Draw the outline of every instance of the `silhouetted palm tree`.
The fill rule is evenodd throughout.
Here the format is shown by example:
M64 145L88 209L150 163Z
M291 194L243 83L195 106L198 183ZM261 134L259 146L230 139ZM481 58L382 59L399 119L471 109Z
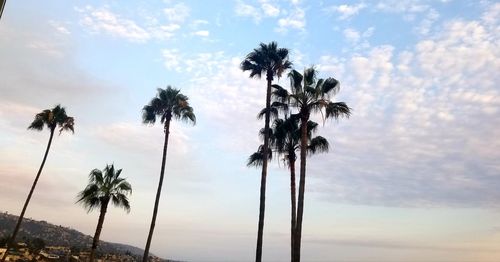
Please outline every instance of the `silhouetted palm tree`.
M305 186L306 164L306 158L308 150L308 143L307 124L310 118L311 113L321 112L323 119L333 118L337 119L341 117L349 117L351 110L344 102L333 102L329 99L339 91L339 83L335 78L317 79L317 71L312 67L304 70L304 76L294 69L288 74L291 81L291 93L278 85L274 85L273 95L277 101L287 105L298 110L297 116L300 120L300 128L301 132L300 139L300 172L299 191L297 213L297 219L295 229L294 251L292 261L300 262L301 239L303 215Z
M299 119L296 114L284 119L275 119L270 132L270 140L271 148L285 158L283 158L290 171L291 213L291 258L293 258L293 248L295 239L296 213L296 185L295 172L296 152L300 147L301 131L299 127ZM312 121L308 121L307 129L308 139L308 145L307 149L310 154L313 154L321 152L327 152L329 145L327 140L320 136L312 137L312 135L317 129L318 124ZM250 156L247 165L250 166L261 166L263 153L259 150ZM261 135L263 135L263 130L261 130ZM272 158L269 155L269 160Z
M62 131L66 131L71 130L74 134L74 118L67 116L66 112L64 107L58 105L51 109L47 109L41 112L36 115L34 120L27 129L31 129L41 131L45 125L50 131L50 136L43 159L24 205L21 213L16 224L14 231L10 240L8 243L7 250L4 254L1 261L5 261L9 249L14 242L18 232L28 205L38 181L48 155L49 149L50 149L55 129L59 127L59 135Z
M171 119L177 119L195 124L196 118L192 108L188 102L188 97L180 93L180 90L167 86L166 90L159 88L157 96L150 101L148 105L144 106L143 111L143 123L150 124L154 124L158 117L160 121L164 126L164 131L165 135L160 176L155 202L151 224L145 249L143 257L143 262L148 260L150 246L154 230L163 181L168 143L170 125Z
M269 152L269 129L270 115L271 87L274 77L280 77L286 70L290 68L292 64L288 59L288 48L278 48L276 41L268 44L261 43L258 48L255 49L246 56L240 66L243 71L250 71L250 77L261 78L262 74L265 74L267 82L266 101L265 124L264 131L265 129L264 142L262 149L263 152ZM265 210L265 198L268 158L262 158L262 167L260 193L260 199L259 216L256 255L255 261L260 262L262 259L262 252L263 234Z
M132 193L132 186L123 178L119 177L123 169L115 170L114 165L106 165L103 171L96 169L92 170L89 176L89 183L84 190L79 193L77 203L81 203L86 208L88 212L98 208L100 209L100 213L95 233L93 239L90 256L90 262L94 262L94 257L103 225L108 206L110 202L114 205L122 208L129 212L130 212L130 204L127 196Z

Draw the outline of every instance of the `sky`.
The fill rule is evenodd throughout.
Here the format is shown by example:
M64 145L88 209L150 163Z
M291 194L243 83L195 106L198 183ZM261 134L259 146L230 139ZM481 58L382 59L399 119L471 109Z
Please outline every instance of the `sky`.
M258 131L264 124L255 117L265 103L265 81L251 78L238 68L244 57L261 43L273 41L290 50L290 58L298 72L315 65L321 78L334 77L340 81L340 91L334 100L346 102L352 109L351 118L321 123L318 133L330 141L330 152L308 158L302 252L304 261L396 261L487 262L500 260L500 93L500 3L493 1L441 0L333 1L279 0L195 1L7 1L0 25L0 210L18 215L43 156L49 133L26 130L35 114L60 103L75 120L75 134L65 133L55 137L49 156L26 216L73 228L90 235L94 234L98 212L89 213L75 202L77 193L85 187L90 170L114 163L133 186L130 214L114 207L108 211L100 239L145 247L160 170L163 139L162 127L141 124L141 110L156 94L156 89L172 85L187 95L197 117L196 126L173 122L171 131L165 179L151 252L162 257L190 261L250 261L254 258L259 204L260 170L246 167L246 160L259 144ZM278 161L272 161L268 174L263 261L289 261L289 178L287 169ZM285 76L275 82L285 87L290 83Z

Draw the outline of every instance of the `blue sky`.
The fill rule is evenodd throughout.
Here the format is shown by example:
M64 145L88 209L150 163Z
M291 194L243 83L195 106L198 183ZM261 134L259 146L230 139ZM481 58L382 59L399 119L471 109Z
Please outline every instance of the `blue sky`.
M89 213L74 204L77 192L83 189L90 171L114 162L134 186L130 215L116 209L109 211L101 239L144 247L159 173L163 140L161 127L141 125L141 109L155 94L158 87L175 86L188 96L197 116L197 126L173 123L164 189L151 251L160 256L191 261L251 261L254 253L258 210L259 170L245 167L246 158L260 144L256 133L262 125L255 117L264 104L265 82L250 78L238 68L244 56L261 42L277 41L279 46L291 49L290 58L298 71L314 64L322 76L340 79L341 89L336 98L353 108L353 116L347 120L327 122L319 131L333 146L329 153L310 157L308 168L303 253L306 261L410 261L477 261L498 261L500 257L500 190L500 95L496 85L500 80L500 5L494 1L420 0L381 1L247 1L43 1L8 1L0 25L0 208L14 214L19 212L45 148L48 132L37 133L25 130L37 112L61 103L76 120L75 135L64 134L56 138L38 188L26 216L72 227L88 234L93 233L98 213ZM273 163L269 170L264 250L265 261L288 261L289 193L287 172L282 164ZM288 81L283 77L278 82L286 87Z

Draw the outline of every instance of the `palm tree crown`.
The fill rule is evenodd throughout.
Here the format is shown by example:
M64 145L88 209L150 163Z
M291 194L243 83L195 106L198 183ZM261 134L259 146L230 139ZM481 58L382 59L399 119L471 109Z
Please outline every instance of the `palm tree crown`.
M330 118L336 119L343 116L348 117L350 116L350 108L343 102L333 102L330 100L339 90L339 83L335 78L317 79L317 73L316 68L312 67L304 70L304 75L300 74L297 70L293 70L288 74L291 82L291 94L285 89L278 85L273 85L274 90L273 95L278 102L281 102L284 107L289 106L297 108L299 111L299 116L309 118L311 112L321 112L324 120Z
M108 204L110 200L115 206L123 208L128 212L130 211L130 204L128 198L132 191L131 185L123 178L119 177L122 171L122 169L115 170L114 165L107 165L103 171L96 169L92 170L89 176L89 183L84 190L79 193L77 203L81 203L87 210L89 212L96 208L99 208Z
M67 116L66 112L64 107L57 105L52 109L48 109L44 110L36 115L34 121L29 125L28 129L35 129L33 130L41 131L45 125L52 133L58 126L59 128L59 132L71 130L74 134L74 118Z
M191 106L189 106L188 97L180 93L180 90L167 86L167 88L165 89L158 88L158 93L156 97L152 99L148 105L144 106L143 111L143 122L147 124L153 124L156 122L156 118L159 117L162 124L169 121L173 118L183 121L189 122L196 123L196 119L195 115Z
M262 73L266 74L266 79L272 81L275 76L279 78L281 77L283 72L288 69L292 66L292 62L288 61L288 55L289 51L285 48L278 48L276 42L272 42L268 44L260 43L259 47L250 52L243 61L240 66L243 71L250 71L250 77L254 77L261 78Z
M269 133L271 151L270 149L267 160L271 160L273 155L272 150L284 157L283 160L285 160L287 165L290 165L290 162L296 160L296 151L300 149L301 131L299 125L300 119L295 115L291 115L291 117L287 117L284 119L279 118L275 119ZM307 131L308 141L307 152L312 154L324 152L328 152L329 146L327 139L321 136L311 137L317 130L318 124L309 120L307 126ZM253 166L257 167L262 166L263 156L263 145L260 145L257 151L250 155L247 162L247 166ZM260 133L261 139L264 135L264 129L260 129Z

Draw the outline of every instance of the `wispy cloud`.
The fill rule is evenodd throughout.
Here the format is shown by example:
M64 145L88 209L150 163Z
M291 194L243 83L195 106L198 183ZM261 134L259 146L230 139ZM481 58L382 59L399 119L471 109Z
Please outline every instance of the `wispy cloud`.
M291 11L287 17L280 18L278 21L278 26L276 29L276 31L284 33L291 29L293 29L301 31L305 30L306 22L305 14L305 10L297 7Z
M325 9L329 12L333 12L339 15L337 18L340 20L343 20L348 19L358 14L363 9L367 7L367 5L363 3L357 3L359 4L350 5L346 4L330 6Z
M163 11L169 21L173 23L182 23L189 17L190 13L190 9L186 4L182 3L178 3L171 7L163 9Z
M500 158L497 142L500 106L498 102L500 94L494 84L498 79L499 63L495 58L500 50L494 43L499 40L495 27L499 21L491 22L456 20L444 24L442 30L417 43L412 50L398 52L391 46L376 46L365 54L359 54L346 60L330 60L341 64L331 68L327 64L319 66L327 72L335 73L340 80L344 79L339 99L346 100L354 110L353 117L325 131L328 137L334 138L334 155L320 157L311 167L311 172L318 175L324 170L331 170L330 176L325 173L320 177L331 182L314 186L327 199L343 202L395 206L497 206L500 195L496 188L500 186L495 174L500 173L500 167L494 159ZM356 167L363 163L363 168Z
M94 33L106 33L116 37L120 37L137 42L145 42L151 38L151 34L147 30L136 24L136 22L132 20L123 18L104 7L105 8L94 8L89 5L84 8L76 10L81 13L83 17L80 21L81 25L87 28Z
M152 39L164 40L172 38L177 30L181 28L181 24L189 15L189 11L188 7L182 4L178 4L173 7L164 9L165 16L167 17L168 23L160 23L158 18L152 17L145 17L146 21L143 25L132 19L124 18L120 15L110 10L107 6L96 8L91 6L87 6L83 8L75 8L75 10L81 14L80 24L90 32L94 34L101 34L110 35L117 38L122 38L132 42L145 43Z

